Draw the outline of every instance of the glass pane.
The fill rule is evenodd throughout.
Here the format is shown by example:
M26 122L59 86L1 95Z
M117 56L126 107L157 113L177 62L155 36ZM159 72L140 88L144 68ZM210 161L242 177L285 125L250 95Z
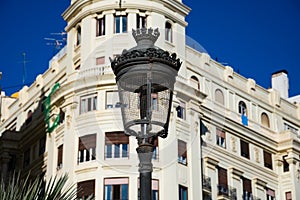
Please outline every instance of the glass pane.
M128 157L127 153L128 151L128 145L126 144L122 144L122 157Z
M127 16L122 16L122 32L125 33L127 32Z
M105 200L112 200L112 186L110 185L106 185L105 188Z
M128 185L127 184L123 184L121 185L122 199L120 200L128 200Z
M112 158L112 145L111 144L107 144L106 147L106 158Z
M87 105L88 103L87 107L87 111L91 111L91 104L92 106L91 98L86 99L88 100L88 101Z
M97 96L94 97L93 106L93 110L97 110Z
M120 144L115 144L114 147L114 158L120 158Z
M120 16L116 16L115 19L115 33L120 33Z

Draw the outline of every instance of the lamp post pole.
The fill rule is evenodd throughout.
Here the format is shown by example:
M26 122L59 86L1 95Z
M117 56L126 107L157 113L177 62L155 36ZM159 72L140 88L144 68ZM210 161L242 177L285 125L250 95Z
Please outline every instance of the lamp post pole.
M116 81L118 86L122 117L125 134L136 137L138 142L138 146L137 150L139 160L140 190L140 200L152 200L152 176L153 166L151 161L154 149L154 140L159 136L166 139L168 132L168 127L174 86L176 77L181 64L180 60L175 53L171 54L154 45L160 34L158 30L142 28L143 29L133 30L132 34L138 45L128 50L123 50L122 54L111 60L111 66L113 71L116 76Z

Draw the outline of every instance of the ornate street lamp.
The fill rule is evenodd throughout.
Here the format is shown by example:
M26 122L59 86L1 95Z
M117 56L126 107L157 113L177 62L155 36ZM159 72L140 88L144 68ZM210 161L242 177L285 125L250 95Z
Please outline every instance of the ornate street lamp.
M160 34L158 29L144 29L133 30L132 34L138 45L128 50L123 50L122 54L111 60L111 66L116 77L121 105L122 116L125 134L136 137L138 141L138 145L137 151L140 162L139 166L140 178L140 199L145 200L152 199L151 183L153 167L151 161L154 149L154 140L159 136L166 139L168 132L168 128L174 85L178 71L181 65L180 60L175 53L171 54L168 52L159 48L154 45Z

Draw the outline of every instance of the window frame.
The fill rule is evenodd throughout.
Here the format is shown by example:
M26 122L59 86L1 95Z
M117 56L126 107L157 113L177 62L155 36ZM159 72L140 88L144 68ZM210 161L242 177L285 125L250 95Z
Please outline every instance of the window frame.
M272 155L273 154L265 150L263 150L264 167L268 168L272 170L273 168Z
M219 128L216 128L216 144L221 147L226 149L226 132Z
M96 94L92 94L88 95L82 96L80 98L79 114L82 114L98 110L98 95ZM89 106L89 98L90 100L90 109Z
M165 40L171 43L173 43L173 25L170 21L166 21L165 24Z
M116 159L129 159L129 146L130 148L129 141L129 136L125 135L124 132L106 132L105 135L104 158L105 160ZM126 146L126 150L125 148Z
M97 17L96 20L96 37L104 36L105 34L105 26L106 22L105 15L104 15L100 17Z
M240 142L241 152L241 156L245 158L250 159L250 154L249 143L241 139ZM245 153L244 151L245 149Z
M60 170L63 166L63 147L64 145L62 144L58 146L57 149L57 170Z
M90 179L92 180L88 180L77 182L77 199L79 200L83 200L92 195L94 198L95 194L95 179ZM82 187L83 186L85 187Z
M136 28L139 29L143 28L147 28L147 20L148 16L144 13L137 13L136 16Z
M188 200L188 188L184 186L179 184L178 188L179 196L179 200Z
M91 134L89 134L82 136L81 135L78 139L78 155L77 160L78 164L82 163L89 162L96 160L96 156L97 140L97 134L95 133Z
M127 177L121 177L119 178L104 178L104 193L103 191L104 199L107 200L112 200L116 199L120 200L128 200L129 196L129 178ZM115 197L113 192L116 191L113 187L116 187L114 186L119 186L119 190L120 194L119 195L118 194L119 198ZM127 187L127 197L124 198L126 199L121 198L123 197L123 194L122 193L126 191L122 189L126 189ZM108 193L109 188L106 188L110 186L111 188L111 192ZM122 188L122 186L124 187L126 188ZM119 184L122 183L124 184ZM111 193L111 198L110 196Z
M187 148L187 142L186 142L182 140L178 139L177 141L178 145L177 143L178 149L178 163L179 163L186 166L188 165L188 161Z
M128 17L127 13L125 14L115 14L114 17L114 34L118 34L127 33L128 31ZM125 29L126 30L122 30L124 29L124 20L126 20ZM116 20L119 19L119 21Z

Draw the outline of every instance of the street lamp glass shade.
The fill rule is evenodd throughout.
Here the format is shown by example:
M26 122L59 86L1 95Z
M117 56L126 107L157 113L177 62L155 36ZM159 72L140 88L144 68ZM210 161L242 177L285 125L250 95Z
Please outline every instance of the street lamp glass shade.
M117 82L119 91L120 100L122 104L121 109L125 132L131 135L140 134L142 125L146 124L147 137L150 137L158 133L162 136L166 133L169 119L169 112L172 100L172 94L175 79L176 71L171 70L167 70L159 63L150 63L146 64L132 66L132 69L125 73L123 75ZM145 137L141 135L136 135L140 137Z
M137 42L137 46L127 51L125 50L120 56L115 58L112 62L112 67L116 77L116 81L118 86L121 105L122 116L125 132L126 134L135 136L138 138L145 139L157 135L165 138L167 135L173 91L175 81L181 62L176 58L176 54L171 55L167 52L155 46L154 43L159 35L158 30L155 32L151 29L144 29L140 32L132 32Z

